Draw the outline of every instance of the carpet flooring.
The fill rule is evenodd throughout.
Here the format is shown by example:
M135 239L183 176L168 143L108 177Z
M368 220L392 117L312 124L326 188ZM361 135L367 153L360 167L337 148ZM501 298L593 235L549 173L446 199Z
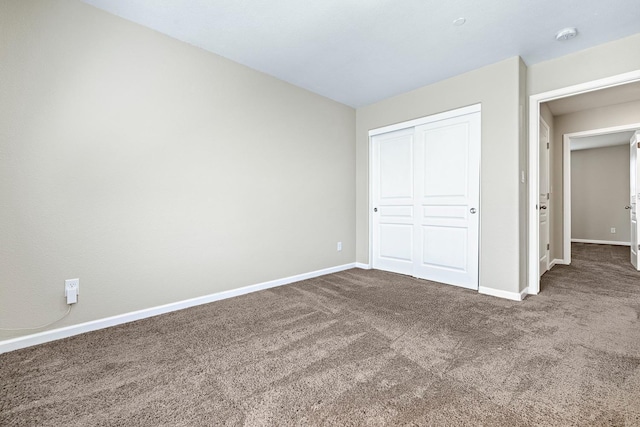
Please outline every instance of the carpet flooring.
M222 425L441 426L640 425L640 274L629 265L628 247L575 244L572 266L557 266L543 276L541 295L528 297L522 302L507 301L458 288L385 272L354 269L0 355L0 426L195 426Z

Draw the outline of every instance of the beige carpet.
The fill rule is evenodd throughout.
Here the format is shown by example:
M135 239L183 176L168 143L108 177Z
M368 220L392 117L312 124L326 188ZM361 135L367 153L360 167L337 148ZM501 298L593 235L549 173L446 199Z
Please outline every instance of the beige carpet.
M513 425L640 425L640 275L628 264L628 248L575 244L572 266L558 266L544 276L541 294L518 303L481 295L475 292L378 271L351 270L18 351L0 355L0 426L69 426L328 425L345 426L368 425Z

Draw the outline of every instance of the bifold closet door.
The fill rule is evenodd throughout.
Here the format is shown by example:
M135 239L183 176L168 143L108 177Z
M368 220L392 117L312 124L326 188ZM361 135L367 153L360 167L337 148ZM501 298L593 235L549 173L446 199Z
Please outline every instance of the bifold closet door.
M478 289L480 138L480 112L431 122L416 127L372 137L373 217L373 268L412 275L416 277L473 289Z

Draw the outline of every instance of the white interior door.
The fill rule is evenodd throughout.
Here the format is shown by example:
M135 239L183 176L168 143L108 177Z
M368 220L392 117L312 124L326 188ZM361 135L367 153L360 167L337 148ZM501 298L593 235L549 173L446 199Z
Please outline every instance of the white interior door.
M640 186L638 181L639 177L639 164L640 160L638 154L638 145L640 142L640 132L637 131L631 139L630 142L630 211L631 233L630 240L631 262L636 269L640 269L639 254L639 232L637 220L637 204L639 196Z
M373 170L373 195L375 210L373 217L373 268L411 275L413 271L414 253L414 145L414 129L412 128L375 136L372 141Z
M548 125L542 120L540 120L539 141L539 195L538 199L539 225L539 273L541 277L549 268L549 256L550 252L549 237L549 148L550 144L549 129Z
M474 289L478 288L479 242L480 149L481 131L480 112L472 113L467 112L458 115L450 114L445 118L429 120L417 126L372 137L372 196L373 200L372 233L372 268L411 275L417 277Z
M415 251L414 276L426 279L473 289L478 289L479 199L480 132L480 113L473 113L416 127L415 204L416 219L415 226Z

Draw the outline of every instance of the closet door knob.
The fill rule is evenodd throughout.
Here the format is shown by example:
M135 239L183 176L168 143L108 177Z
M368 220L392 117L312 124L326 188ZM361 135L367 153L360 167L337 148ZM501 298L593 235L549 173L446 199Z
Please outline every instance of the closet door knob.
M470 211L471 214L475 214L476 213L476 209L475 208L471 208Z

